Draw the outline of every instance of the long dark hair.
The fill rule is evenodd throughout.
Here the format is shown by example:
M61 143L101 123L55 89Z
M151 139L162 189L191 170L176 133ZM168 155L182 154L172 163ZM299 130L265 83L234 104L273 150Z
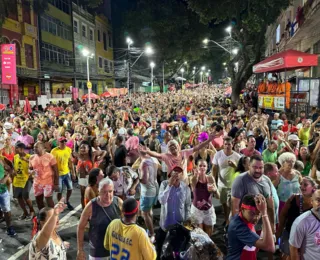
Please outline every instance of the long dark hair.
M83 140L83 142L82 140L79 146L79 150L82 145L87 145L88 147L88 151L89 157L91 162L93 163L93 159L92 148L88 141Z
M246 156L244 156L240 158L236 169L235 172L239 172L242 173L246 171L245 167L244 166L245 160L249 158Z

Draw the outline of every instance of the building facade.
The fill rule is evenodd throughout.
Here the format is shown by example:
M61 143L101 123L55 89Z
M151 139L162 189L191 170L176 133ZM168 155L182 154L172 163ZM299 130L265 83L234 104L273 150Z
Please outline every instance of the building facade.
M49 0L49 5L47 10L39 16L40 53L41 71L40 71L42 94L50 95L59 94L65 94L70 93L70 87L74 85L74 53L72 21L72 6L70 0Z
M265 56L267 57L282 51L292 49L308 53L319 55L318 67L314 67L310 70L304 72L304 76L309 77L320 77L320 23L320 0L293 0L291 5L280 15L275 23L268 27L266 34L266 49Z
M95 17L96 33L96 59L97 73L99 78L97 85L97 93L102 93L108 88L112 88L115 86L114 77L114 66L113 47L112 28L111 21L103 15L99 15Z
M12 11L2 25L0 37L1 44L15 44L16 48L16 59L18 83L17 85L2 85L0 94L1 98L0 102L6 104L17 102L20 99L27 97L34 99L39 92L39 76L38 69L39 65L38 28L37 14L34 12L29 3L22 1L20 2L16 1L12 1Z

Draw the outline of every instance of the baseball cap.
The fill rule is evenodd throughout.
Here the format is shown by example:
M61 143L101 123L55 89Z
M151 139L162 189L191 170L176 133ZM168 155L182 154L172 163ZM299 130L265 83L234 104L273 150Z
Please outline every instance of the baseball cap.
M293 134L292 134L288 136L288 141L292 140L293 141L300 141L299 137L297 135Z
M7 122L5 124L4 122L4 127L3 125L4 129L9 130L13 128L13 125L11 123Z
M181 166L177 165L175 165L168 174L168 177L171 177L171 173L174 171L181 172L183 172L183 168Z
M65 141L66 143L67 139L65 137L61 137L57 140L60 142L64 142Z

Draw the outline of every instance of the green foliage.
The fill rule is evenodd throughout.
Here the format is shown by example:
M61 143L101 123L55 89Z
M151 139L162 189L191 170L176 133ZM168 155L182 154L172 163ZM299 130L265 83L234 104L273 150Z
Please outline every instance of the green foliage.
M233 82L233 100L237 99L241 90L252 74L252 66L261 60L264 49L266 27L273 23L281 13L281 11L288 7L291 1L289 0L264 0L266 1L257 0L186 0L189 8L198 14L200 21L206 24L212 22L216 23L225 22L232 22L232 37L239 42L240 52L229 61L228 69ZM239 69L236 74L234 70L234 63L239 62Z

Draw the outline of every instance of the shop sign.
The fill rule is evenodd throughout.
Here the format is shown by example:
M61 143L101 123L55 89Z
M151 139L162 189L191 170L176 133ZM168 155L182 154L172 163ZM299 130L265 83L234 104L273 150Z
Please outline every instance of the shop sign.
M284 110L285 108L285 97L274 97L274 109L279 110Z
M2 72L2 84L13 84L13 85L17 84L16 62L16 51L15 44L2 44L1 47L1 52Z
M270 96L265 96L264 98L264 102L263 107L267 109L273 109L273 101L274 97Z

